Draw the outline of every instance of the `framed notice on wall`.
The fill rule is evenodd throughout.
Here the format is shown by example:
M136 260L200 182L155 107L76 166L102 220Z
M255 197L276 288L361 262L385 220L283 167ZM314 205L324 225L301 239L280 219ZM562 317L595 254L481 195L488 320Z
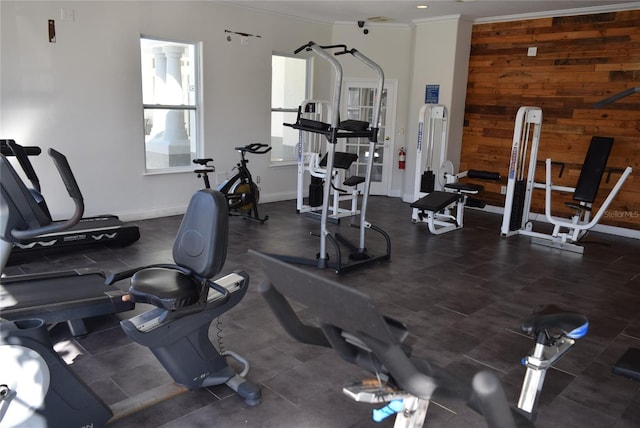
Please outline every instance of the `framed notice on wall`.
M439 85L426 85L425 94L425 104L438 104L439 102Z

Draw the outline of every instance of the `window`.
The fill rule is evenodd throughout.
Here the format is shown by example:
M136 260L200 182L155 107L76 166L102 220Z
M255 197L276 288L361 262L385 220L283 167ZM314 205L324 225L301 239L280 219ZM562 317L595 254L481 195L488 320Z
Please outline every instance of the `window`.
M156 39L141 37L140 41L145 144L145 168L147 172L155 172L191 169L192 159L197 157L199 151L200 101L198 44Z
M310 59L273 54L272 59L272 90L271 113L271 162L291 162L297 160L298 131L290 127L283 126L283 123L296 123L298 107L309 95L309 75Z

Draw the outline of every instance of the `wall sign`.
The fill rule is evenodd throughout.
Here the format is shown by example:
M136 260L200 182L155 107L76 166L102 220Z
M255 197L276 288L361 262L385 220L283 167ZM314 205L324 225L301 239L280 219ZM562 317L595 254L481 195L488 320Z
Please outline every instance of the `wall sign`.
M439 102L439 85L426 85L425 94L425 103L428 104L438 104Z

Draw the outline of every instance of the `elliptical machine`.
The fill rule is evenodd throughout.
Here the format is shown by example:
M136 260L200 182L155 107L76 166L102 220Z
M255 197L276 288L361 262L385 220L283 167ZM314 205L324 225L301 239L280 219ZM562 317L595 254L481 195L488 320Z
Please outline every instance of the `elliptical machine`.
M246 360L232 352L219 353L208 337L209 326L213 320L239 303L248 289L249 277L244 271L236 271L214 281L209 279L220 272L225 262L228 238L228 210L226 198L219 192L205 188L194 194L182 221L173 248L174 264L151 265L109 276L105 283L110 284L131 277L129 293L122 298L150 304L155 307L120 324L131 339L150 349L177 383L186 390L225 384L241 395L250 406L260 403L261 392L258 387L244 379L249 367ZM117 418L123 414L116 414L75 375L54 350L44 322L38 319L23 318L14 321L0 320L0 426L50 427L65 426L102 426L113 417ZM11 210L37 207L25 186L6 206ZM74 201L82 199L67 162L61 162L64 170L60 172ZM227 363L225 357L232 357L245 367L239 375ZM125 414L132 409L122 409Z
M247 166L249 161L245 158L245 153L260 154L267 154L272 148L266 144L257 143L253 143L248 145L234 148L240 152L241 159L236 165L237 173L218 186L216 190L224 194L227 200L229 209L229 215L237 215L263 223L268 220L269 216L260 217L258 211L258 205L260 193L259 188L253 180L252 176ZM211 188L208 173L215 172L215 167L208 163L213 162L213 158L202 158L196 159L192 162L203 167L195 170L198 178L202 177L206 188Z

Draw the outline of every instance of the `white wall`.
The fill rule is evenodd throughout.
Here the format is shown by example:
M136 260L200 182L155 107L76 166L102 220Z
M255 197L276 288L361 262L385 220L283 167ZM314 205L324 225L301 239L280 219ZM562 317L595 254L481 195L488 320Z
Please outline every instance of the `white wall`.
M357 49L381 65L387 78L398 80L396 131L394 140L391 194L412 202L418 110L423 101L425 84L440 84L440 101L450 108L449 153L457 165L460 148L471 24L454 17L442 20L418 23L415 27L371 24L367 36L354 24L329 25L210 2L186 1L39 1L5 1L0 2L0 138L14 138L19 144L56 148L67 155L85 196L86 214L114 213L128 220L183 213L191 194L203 184L190 172L145 176L139 50L139 36L143 35L203 42L204 156L213 158L218 172L230 172L239 157L232 147L270 140L271 52L291 52L312 39L319 44L342 43ZM251 156L251 171L261 177L261 200L265 202L296 198L296 165L271 167L268 156ZM67 217L72 210L65 192L47 155L33 159L54 217ZM328 62L314 59L313 98L331 98L333 72ZM344 78L372 78L371 70L360 62L344 60ZM248 46L241 46L237 35L228 43L225 29L260 35L261 39L250 37ZM47 19L56 19L57 43L47 42ZM396 169L398 148L407 148L407 170ZM61 9L73 10L74 20L61 20Z
M144 139L142 125L139 37L143 35L203 42L204 156L214 158L217 171L231 170L239 158L233 147L254 142L270 142L271 51L290 52L310 40L328 44L333 26L208 2L162 1L67 1L4 1L0 3L0 48L2 55L0 66L0 138L13 138L20 144L55 148L67 155L85 197L86 214L113 213L127 220L182 213L193 191L202 186L193 173L144 175ZM295 197L296 166L270 167L268 156L251 156L251 171L261 177L261 200L266 201ZM72 209L48 157L40 156L33 161L43 183L43 190L55 218L68 216ZM326 92L330 84L320 77L329 73L328 68L316 60L314 93ZM262 38L249 38L249 46L241 46L237 37L228 43L224 29L257 34ZM47 19L56 19L57 43L49 43L47 35ZM73 10L74 21L61 19L61 9Z
M381 25L367 24L368 34L364 34L362 30L354 22L334 25L333 38L333 44L346 44L350 49L355 48L375 62L383 69L386 81L393 79L398 80L398 88L396 110L396 132L391 141L391 153L393 157L390 196L401 196L403 177L408 172L397 169L397 153L401 147L407 147L411 137L407 132L407 112L410 89L410 76L412 57L412 32L409 26L397 26L386 24ZM360 78L377 79L375 72L364 64L354 59L346 58L341 63L343 70L343 79L354 78Z
M333 44L344 43L350 48L356 48L379 64L385 72L385 79L398 79L396 134L393 140L393 171L390 195L402 197L405 202L413 202L418 119L419 108L424 104L426 84L440 84L439 102L447 107L449 114L448 151L447 156L457 168L460 157L472 23L457 16L452 16L416 23L413 27L367 24L369 32L366 36L354 23L335 24L333 32ZM372 78L372 71L365 65L356 61L342 61L344 78ZM407 154L407 162L405 171L397 169L397 157L400 147L405 147ZM439 159L439 152L434 157Z
M415 165L419 108L425 103L425 87L429 84L439 84L439 104L445 105L449 113L448 126L449 124L447 158L452 161L457 171L459 165L464 115L472 23L457 16L452 16L417 23L414 29L414 45L411 87L411 95L409 103L408 134L410 142L407 153L407 167L404 184L403 201L413 202L414 195ZM440 159L439 149L435 148L434 159Z

